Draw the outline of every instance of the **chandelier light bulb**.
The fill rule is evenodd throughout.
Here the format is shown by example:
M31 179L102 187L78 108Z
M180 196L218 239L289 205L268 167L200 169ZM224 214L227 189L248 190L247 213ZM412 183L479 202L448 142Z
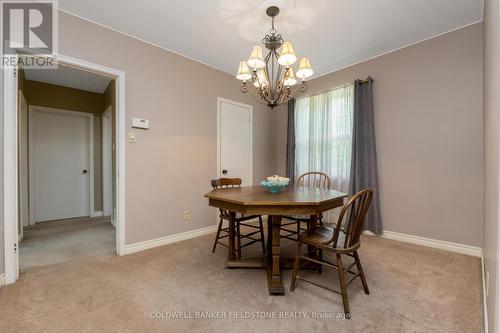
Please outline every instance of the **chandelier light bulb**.
M288 41L287 41L282 45L280 55L278 59L278 63L283 66L285 67L289 67L294 64L297 60L297 58L294 51L292 43Z
M241 61L239 64L238 72L237 73L236 78L240 80L245 81L250 80L252 77L252 75L246 62L245 61Z
M264 60L262 47L258 45L255 45L253 49L251 54L248 60L247 61L248 66L249 66L254 69L259 69L264 68L266 64Z
M306 57L302 57L300 61L299 68L296 74L297 77L304 80L312 76L314 72L310 63L309 59Z

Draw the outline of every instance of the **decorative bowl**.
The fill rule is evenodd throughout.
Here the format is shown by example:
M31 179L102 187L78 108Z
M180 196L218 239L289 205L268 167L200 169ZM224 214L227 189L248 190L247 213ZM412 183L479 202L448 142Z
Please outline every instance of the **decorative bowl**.
M261 186L265 188L268 192L273 193L280 193L283 189L284 188L289 185L289 178L287 178L276 176L272 176L274 177L268 177L268 179L261 182Z

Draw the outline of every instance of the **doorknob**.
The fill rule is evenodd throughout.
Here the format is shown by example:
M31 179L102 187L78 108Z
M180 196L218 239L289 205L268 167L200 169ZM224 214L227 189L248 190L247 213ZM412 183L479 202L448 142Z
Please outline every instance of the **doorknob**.
M225 175L229 172L225 169L223 169L222 173Z
M84 175L88 173L88 171L87 170L83 170L82 172Z

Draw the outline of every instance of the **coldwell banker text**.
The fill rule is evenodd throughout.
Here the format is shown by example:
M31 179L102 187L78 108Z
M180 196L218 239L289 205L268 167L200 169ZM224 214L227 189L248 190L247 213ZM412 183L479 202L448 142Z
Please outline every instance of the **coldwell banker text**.
M228 311L230 312L222 311L195 311L191 312L179 311L153 311L149 313L149 319L177 319L181 320L186 319L209 319L213 320L222 319L250 319L248 320L288 319L345 319L345 313L325 312L307 312L285 311Z

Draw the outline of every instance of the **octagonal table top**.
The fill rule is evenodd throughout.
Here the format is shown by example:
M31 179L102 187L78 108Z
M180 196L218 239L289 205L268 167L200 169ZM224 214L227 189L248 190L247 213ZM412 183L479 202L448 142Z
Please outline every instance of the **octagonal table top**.
M310 211L312 213L334 208L340 206L347 194L335 190L303 187L290 187L277 194L269 193L265 188L258 186L244 186L240 187L215 189L205 194L205 197L209 199L209 204L215 207L224 208L237 211L253 210L266 207L270 208L278 209L278 207L289 210L297 209Z

